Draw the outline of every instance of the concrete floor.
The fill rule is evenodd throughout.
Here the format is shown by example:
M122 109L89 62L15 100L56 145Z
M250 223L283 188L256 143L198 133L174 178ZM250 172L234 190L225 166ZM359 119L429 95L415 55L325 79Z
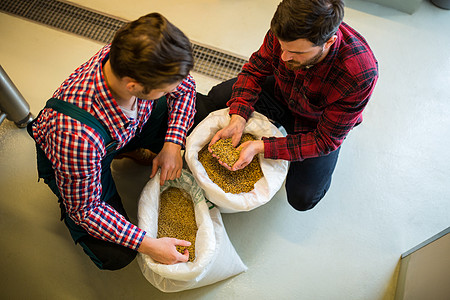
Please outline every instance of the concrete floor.
M65 227L59 220L59 210L54 196L44 184L37 182L33 143L24 130L5 120L0 128L0 298L5 299L323 299L394 299L396 272L401 254L449 226L450 220L450 161L447 156L450 145L450 11L438 9L427 1L423 2L418 11L411 15L370 3L349 0L344 20L365 36L380 62L380 80L365 113L363 124L350 133L342 149L331 189L319 205L311 211L302 213L294 211L287 203L284 189L280 190L269 203L250 212L222 215L230 239L248 268L248 272L207 287L173 294L164 294L153 287L143 276L136 261L122 270L114 272L99 271L72 241ZM136 0L132 3L116 0L76 0L78 4L130 20L152 11L161 12L184 31L192 40L242 55L248 56L259 47L279 0L208 1L204 0L176 1ZM68 75L102 46L98 43L5 14L0 14L0 63L30 104L32 112L36 114L53 92ZM114 164L118 187L130 216L136 221L137 201L150 171L129 161ZM195 74L199 91L206 92L215 81Z

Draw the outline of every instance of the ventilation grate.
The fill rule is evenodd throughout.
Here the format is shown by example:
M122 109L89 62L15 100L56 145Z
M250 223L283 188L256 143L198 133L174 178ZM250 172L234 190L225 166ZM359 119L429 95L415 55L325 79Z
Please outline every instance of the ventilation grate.
M53 0L2 0L0 3L0 11L14 15L59 29L104 43L110 43L116 31L128 21L123 20L81 7L64 2ZM235 77L241 71L242 67L247 61L245 58L241 57L191 41L193 49L194 62L195 62L193 71L221 80L226 80Z

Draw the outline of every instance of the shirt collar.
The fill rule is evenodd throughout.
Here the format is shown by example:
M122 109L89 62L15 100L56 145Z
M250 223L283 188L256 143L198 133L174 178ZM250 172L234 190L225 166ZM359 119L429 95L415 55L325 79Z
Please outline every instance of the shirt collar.
M124 128L128 126L129 121L127 117L122 111L114 98L111 93L106 83L103 71L103 65L109 57L109 46L106 52L99 62L99 66L96 73L95 79L96 95L95 99L96 105L103 111L99 115L99 117L103 123L107 125L110 130L111 134L118 134L117 138L119 137L119 133Z

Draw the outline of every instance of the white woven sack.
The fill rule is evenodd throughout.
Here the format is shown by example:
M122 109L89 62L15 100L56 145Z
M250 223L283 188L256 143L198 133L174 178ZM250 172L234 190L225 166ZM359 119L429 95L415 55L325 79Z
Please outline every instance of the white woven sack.
M182 188L190 194L194 202L194 208L198 229L196 239L196 258L193 262L181 263L173 265L166 265L158 263L148 256L139 253L137 260L144 277L154 286L164 292L176 292L199 287L217 282L245 271L247 268L243 263L229 240L217 209L209 209L202 192L189 172L184 169L180 178L173 181L167 181L161 188L159 184L160 180L159 173L147 183L141 194L138 209L138 225L152 237L156 237L157 233L159 204L160 193L170 186Z
M204 191L207 199L219 207L220 211L224 213L231 213L252 210L268 202L281 187L287 175L288 169L288 161L282 160L265 159L261 153L259 159L264 176L255 184L255 188L251 192L238 194L226 193L216 184L210 179L203 166L198 159L198 153L206 144L210 142L215 133L229 124L230 119L229 112L229 108L211 112L203 121L199 123L188 137L186 143L185 158L190 170L195 178L198 184ZM265 116L257 112L253 112L246 125L243 133L250 133L258 139L265 137L281 137L284 135Z

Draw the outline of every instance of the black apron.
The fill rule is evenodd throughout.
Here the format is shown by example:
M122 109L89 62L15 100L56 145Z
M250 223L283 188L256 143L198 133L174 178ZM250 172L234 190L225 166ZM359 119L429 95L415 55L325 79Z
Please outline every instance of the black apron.
M50 108L71 117L92 128L101 135L105 143L107 152L101 161L102 169L101 180L102 188L101 201L108 202L117 192L116 187L112 177L110 165L117 151L116 148L117 142L113 140L103 125L92 115L86 111L75 105L52 97L46 104L45 108ZM36 142L37 165L38 175L50 188L57 197L61 208L61 220L63 220L68 228L73 239L77 243L80 238L88 234L83 228L75 223L67 214L58 188L56 184L55 174L51 162ZM27 125L27 132L32 136L31 127L34 121Z

